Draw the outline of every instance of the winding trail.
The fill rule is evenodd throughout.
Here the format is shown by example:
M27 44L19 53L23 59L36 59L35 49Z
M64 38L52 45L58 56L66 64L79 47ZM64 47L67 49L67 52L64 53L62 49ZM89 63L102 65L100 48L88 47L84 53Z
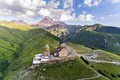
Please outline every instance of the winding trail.
M24 42L25 45L27 42L28 42L41 35L44 35L46 32L42 33L41 33L31 38Z
M76 79L79 80L90 80L98 78L102 76L101 74L96 75L98 76L88 78Z
M0 46L2 48L6 49L10 51L15 52L15 51L6 47Z
M116 61L111 61L99 60L98 60L94 58L98 58L96 57L100 55L96 53L90 54L90 56L87 54L78 54L76 53L77 56L82 57L80 56L85 57L83 58L91 62L100 63L104 63L113 64L119 66L120 66L120 62Z

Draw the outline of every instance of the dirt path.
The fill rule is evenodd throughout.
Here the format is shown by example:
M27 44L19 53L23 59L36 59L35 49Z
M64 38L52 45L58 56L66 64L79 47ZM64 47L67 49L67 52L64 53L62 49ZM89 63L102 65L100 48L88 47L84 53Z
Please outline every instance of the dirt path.
M44 35L46 32L39 34L31 38L24 42L25 45L27 42L28 42L41 35Z
M86 54L80 54L76 53L77 56L81 57L81 56L85 58L87 60L91 62L100 63L105 63L112 64L120 66L120 62L116 61L111 61L99 60L95 59L96 58L98 57L96 56L100 56L98 55L102 53L98 53ZM93 58L94 58L94 59L93 59Z
M88 78L76 79L79 80L90 80L95 79L101 77L101 74L96 75L98 76Z

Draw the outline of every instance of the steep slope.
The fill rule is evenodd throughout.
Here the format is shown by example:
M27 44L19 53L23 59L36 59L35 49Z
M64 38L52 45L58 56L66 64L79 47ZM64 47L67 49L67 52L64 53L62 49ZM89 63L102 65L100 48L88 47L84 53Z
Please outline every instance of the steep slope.
M19 30L14 30L16 31L12 30L8 30L10 29L4 27L0 27L0 73L2 74L3 73L5 69L12 60L14 58L13 54L14 55L18 53L16 52L19 47L19 46L22 41L20 40L23 40L23 37L20 36L22 35ZM19 38L20 39L17 38L18 36Z
M18 53L18 54L9 66L7 70L5 76L6 74L5 80L9 79L10 80L17 80L18 77L17 77L21 71L22 71L26 68L30 66L31 66L31 64L35 54L39 53L43 53L45 44L49 44L51 48L51 51L54 51L54 49L57 45L58 41L58 39L47 32L43 30L39 29L38 30L37 28L35 32L39 31L40 32L32 37L33 38L28 39L22 43L22 48ZM31 31L31 33L35 33L33 32Z
M44 17L41 21L37 23L32 25L34 27L41 28L45 30L58 37L63 39L64 37L65 40L69 39L73 36L75 36L73 35L77 32L76 31L80 29L81 25L67 25L66 23L59 21L55 21L49 17L45 16L47 17Z
M68 25L63 22L57 21L55 21L49 17L45 16L47 17L44 17L41 21L37 23L32 25L32 26L37 28L41 28L45 30L58 37L64 36L63 35L63 33L66 37L67 33L68 29L67 30L68 26Z
M31 36L27 36L27 33L27 32L22 31L15 29L10 29L6 27L0 26L0 69L1 75L3 73L5 69L9 64L9 62L10 64L16 54L18 54L17 51L19 48L21 44L24 40L29 38ZM26 35L24 35L25 33Z
M100 25L96 24L97 25L87 26L83 26L76 36L73 37L71 41L74 43L81 44L89 47L93 49L96 49L97 48L113 52L114 53L115 53L119 54L120 52L120 36L119 32L120 28L105 26Z
M41 29L32 29L32 27L25 25L27 26L23 25L25 26L19 24L8 22L2 22L0 25L5 25L8 27L0 26L0 76L1 78L4 73L4 71L8 66L9 65L10 65L12 61L13 61L18 57L20 52L23 52L21 51L25 48L23 43L26 42L24 43L28 43L29 41L33 42L30 44L29 42L29 48L30 46L32 51L32 48L37 51L37 49L31 46L32 43L34 47L35 44L37 47L38 42L37 44L38 39L35 38L39 38L39 40L43 40L44 42L41 44L40 45L40 46L44 46L46 43L50 43L52 40L55 44L54 39L56 42L56 46L58 41L58 39L47 32ZM49 41L45 41L46 39ZM52 49L54 48L52 47L51 47ZM33 40L35 39L36 41ZM36 53L35 50L34 52ZM28 46L27 44L26 46ZM46 37L47 36L49 37Z

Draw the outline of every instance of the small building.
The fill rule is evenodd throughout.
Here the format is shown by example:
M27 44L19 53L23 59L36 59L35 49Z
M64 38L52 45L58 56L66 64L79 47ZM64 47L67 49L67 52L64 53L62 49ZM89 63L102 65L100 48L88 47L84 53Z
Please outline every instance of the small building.
M69 55L69 51L68 51L67 47L62 48L59 52L59 57L67 57Z
M48 44L45 45L44 55L46 56L50 56L50 48Z
M41 63L48 63L50 61L50 57L48 56L46 56L42 54L36 54L33 60L33 65L39 65Z
M33 65L37 65L41 63L41 59L43 55L44 54L36 54L34 58L32 63Z

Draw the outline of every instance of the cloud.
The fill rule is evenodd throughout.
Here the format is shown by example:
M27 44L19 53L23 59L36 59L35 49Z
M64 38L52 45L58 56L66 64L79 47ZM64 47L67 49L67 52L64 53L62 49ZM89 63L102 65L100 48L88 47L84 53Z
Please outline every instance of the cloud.
M4 14L4 16L8 15L6 16L10 16L20 19L27 19L25 20L31 19L35 19L37 17L42 17L46 16L50 17L54 20L69 21L92 21L94 16L91 14L87 14L89 13L84 12L78 16L76 14L74 11L73 6L73 0L64 0L63 7L62 9L58 8L61 3L60 4L60 0L51 0L48 2L47 2L44 0L0 0L0 15L3 16ZM92 6L97 5L99 4L97 3L93 4L92 5ZM81 4L79 4L78 6L80 9L81 5ZM89 1L90 3L92 2L90 1Z
M71 15L72 14L68 11L69 12L62 13L61 17L60 15L60 20L63 21L70 21L75 19L75 15L77 15L75 13Z
M120 3L120 0L110 0L111 3Z
M15 16L20 19L28 19L26 20L31 19L30 17L25 14L18 12L13 16Z
M97 2L96 0L93 4L93 6L98 6L99 4L98 0Z
M116 17L120 16L120 14L112 14L108 16L112 17Z
M35 14L35 12L28 10L27 12L26 10L26 15L31 16L29 17L33 17Z
M83 12L83 13L79 15L78 20L83 21L93 21L94 16L92 14L88 14L85 12Z
M10 15L11 14L11 10L7 10L6 8L4 9L0 9L0 15L7 16L5 15Z
M50 2L49 2L43 7L49 9L58 8L59 4L60 6L60 1L59 0L55 1L57 0L50 0Z
M102 21L104 18L105 17L101 17Z
M42 8L41 8L39 12L38 11L39 15L44 16L50 16L51 14L51 13L48 9Z
M90 7L92 6L92 0L84 0L84 4Z
M61 16L61 21L69 21L67 22L72 21L76 21L80 22L78 21L87 22L91 22L95 20L93 20L94 16L91 14L89 14L84 11L83 13L76 17L76 13L73 13L72 15L70 14L69 14L65 13L67 14L63 13Z
M71 15L73 8L72 10L73 4L73 0L64 0L63 3L64 1L63 5L63 9L59 9L58 6L60 5L60 1L58 0L51 0L41 9L40 9L38 13L39 15L44 17L45 16L51 17L53 20L60 20L65 21L70 18L71 17ZM65 17L65 18L64 19L64 17ZM69 17L69 18L68 18L68 17Z
M97 6L103 1L101 0L84 0L84 4L88 6L88 7Z
M46 3L46 2L42 0L0 0L0 15L3 16L1 15L6 15L15 17L19 18L23 17L24 18L31 18L32 20L32 16L33 17L37 14L35 14L37 10L38 9L40 9L37 7L42 7L47 4ZM7 14L8 13L10 14Z
M83 5L79 4L78 7L79 8Z
M72 9L73 5L73 0L64 0L64 9Z

